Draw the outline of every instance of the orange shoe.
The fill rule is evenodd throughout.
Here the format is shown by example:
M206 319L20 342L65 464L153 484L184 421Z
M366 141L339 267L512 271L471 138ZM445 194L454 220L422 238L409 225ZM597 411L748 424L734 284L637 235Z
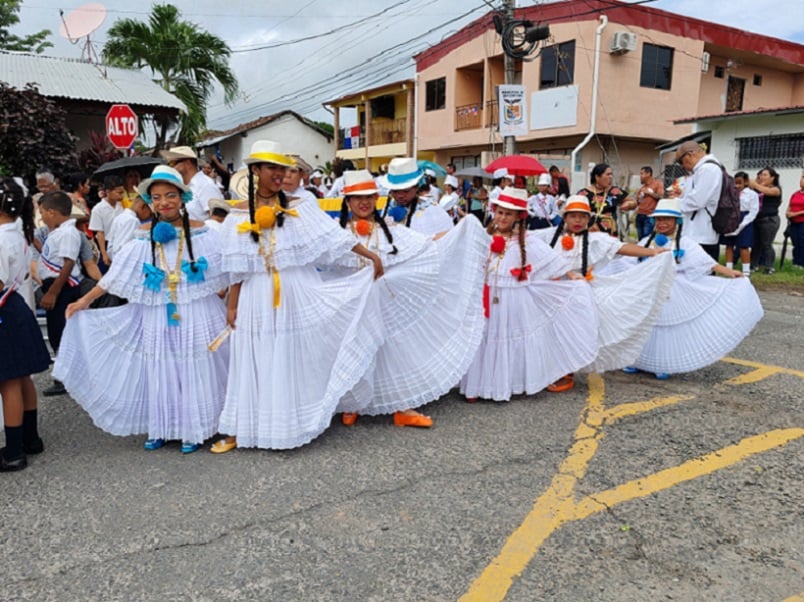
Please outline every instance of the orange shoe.
M344 412L342 415L342 421L343 425L347 426L351 426L355 424L358 418L358 413L348 413Z
M562 392L571 390L574 386L574 376L570 374L563 377L557 381L547 386L547 390L551 392Z
M216 442L210 447L210 452L218 454L229 452L237 447L236 437L226 437Z
M408 426L426 428L433 426L433 421L430 417L418 414L416 415L408 415L401 412L394 412L393 419L394 425L401 427Z

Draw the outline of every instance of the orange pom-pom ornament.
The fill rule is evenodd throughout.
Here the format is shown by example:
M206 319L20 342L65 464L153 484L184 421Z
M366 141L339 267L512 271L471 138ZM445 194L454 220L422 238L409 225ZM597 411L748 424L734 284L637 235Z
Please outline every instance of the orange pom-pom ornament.
M587 273L585 276L586 281L591 281L595 278L594 277L591 270L587 272Z
M365 219L361 219L356 222L355 229L356 233L361 236L369 236L372 231L372 223Z
M270 229L275 225L276 219L276 209L272 206L263 206L256 210L255 215L255 223L262 229Z
M561 240L561 244L563 249L568 251L574 249L574 237L568 235L564 235Z

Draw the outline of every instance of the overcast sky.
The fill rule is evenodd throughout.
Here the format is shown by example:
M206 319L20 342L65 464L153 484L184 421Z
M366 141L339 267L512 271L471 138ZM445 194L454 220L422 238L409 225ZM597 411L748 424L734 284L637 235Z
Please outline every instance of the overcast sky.
M289 108L314 119L331 122L332 118L320 105L352 91L414 76L412 56L500 4L500 0L333 0L262 1L172 0L186 18L225 40L235 52L231 64L240 82L241 95L233 107L225 107L219 98L213 99L208 110L208 127L220 130ZM800 18L801 0L654 0L650 6L804 44L804 21ZM67 13L86 3L79 0L24 0L20 13L21 23L12 31L20 35L47 28L54 32L51 41L55 44L46 54L80 58L81 44L74 45L59 37L60 9ZM150 4L128 0L105 0L107 18L91 37L99 51L105 41L108 28L119 18L147 19ZM536 0L516 0L519 8L544 3ZM303 42L289 43L304 37L314 38ZM265 45L274 47L254 50Z

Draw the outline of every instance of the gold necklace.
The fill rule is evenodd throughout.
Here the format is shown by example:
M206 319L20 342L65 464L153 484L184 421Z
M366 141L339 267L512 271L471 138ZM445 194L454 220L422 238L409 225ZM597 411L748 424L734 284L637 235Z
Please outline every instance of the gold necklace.
M164 247L162 243L156 243L159 255L160 263L160 268L167 274L168 290L168 314L169 320L177 322L181 319L177 307L177 289L180 279L184 246L184 231L180 229L178 237L178 246L174 269L169 271L168 264Z

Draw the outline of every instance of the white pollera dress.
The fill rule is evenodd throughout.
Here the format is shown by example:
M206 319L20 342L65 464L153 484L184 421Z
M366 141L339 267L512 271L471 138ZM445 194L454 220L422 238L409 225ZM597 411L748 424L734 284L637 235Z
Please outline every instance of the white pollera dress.
M223 301L217 294L229 285L228 275L220 270L220 240L215 232L202 227L191 229L193 253L199 264L204 263L203 280L189 277L189 255L185 245L175 297L179 323L170 325L168 282L177 265L178 239L164 244L165 265L156 254L157 267L165 268L163 279L156 278L157 290L145 286L144 268L153 264L149 231L139 230L135 238L118 251L109 270L99 283L104 290L129 300L125 306L81 310L67 321L52 376L62 382L69 393L90 415L97 426L114 435L146 434L153 438L200 443L217 432L219 415L224 401L228 364L228 348L225 344L216 352L209 352L208 345L226 326L226 313Z
M656 373L680 373L700 369L719 360L735 348L750 332L764 314L760 300L749 278L728 278L711 276L715 262L695 241L682 235L681 246L683 252L676 267L676 276L669 300L663 305L659 318L639 356L633 365L639 369ZM671 239L664 245L675 250L675 241Z
M259 253L260 246L239 225L249 223L248 210L233 209L225 220L221 233L223 240L223 268L232 273L232 282L241 282L235 329L230 338L230 369L225 403L220 419L220 432L237 437L238 446L274 449L289 449L304 445L319 435L329 426L339 400L369 370L376 347L369 341L335 365L347 331L364 311L373 275L372 267L368 267L351 276L324 282L315 264L328 265L357 245L356 239L319 208L314 200L291 201L290 206L299 216L285 215L283 226L262 230L260 235L265 255Z
M464 220L437 241L401 225L390 226L396 255L381 228L375 226L370 235L357 237L361 243L381 257L385 270L384 276L371 283L371 296L367 311L355 330L347 336L349 342L343 354L354 354L354 347L364 346L371 340L380 341L371 369L341 400L338 410L369 415L385 414L417 407L439 398L456 385L469 366L482 338L484 320L480 301L483 283L482 266L487 246L487 236L477 220ZM346 254L336 261L337 267L350 272L357 270L365 260L353 254Z
M601 232L589 232L588 243L587 269L592 275L590 282L594 294L599 320L598 338L599 346L598 354L594 361L582 368L580 372L602 372L621 368L633 364L648 338L664 303L669 298L675 274L671 252L658 256L655 261L638 263L632 266L627 272L615 273L601 269L618 256L618 252L624 243L613 237ZM571 269L580 273L582 268L582 236L565 235L573 238L572 248L564 249L560 235L554 249L563 257L569 260ZM539 236L551 240L555 227L539 231ZM590 329L588 336L594 336Z
M503 254L488 252L486 267L488 289L485 304L488 310L484 338L471 366L461 381L460 392L468 398L477 397L507 402L515 394L535 394L564 375L588 364L597 356L598 346L596 334L598 327L597 311L591 288L585 280L553 280L563 276L570 268L570 262L558 254L532 232L528 232L526 240L526 257L531 269L527 280L520 281L511 271L521 269L520 245L517 237L510 239ZM478 221L467 218L461 222Z

